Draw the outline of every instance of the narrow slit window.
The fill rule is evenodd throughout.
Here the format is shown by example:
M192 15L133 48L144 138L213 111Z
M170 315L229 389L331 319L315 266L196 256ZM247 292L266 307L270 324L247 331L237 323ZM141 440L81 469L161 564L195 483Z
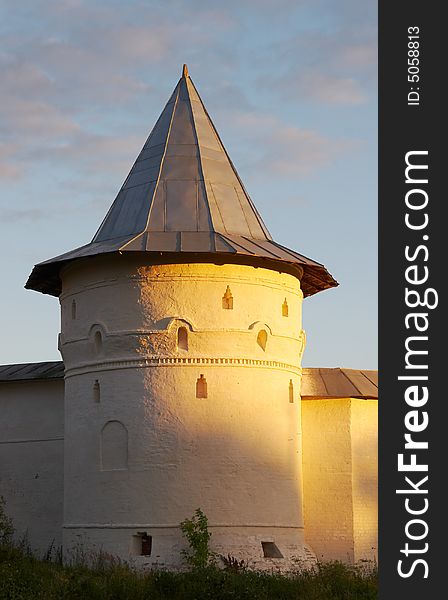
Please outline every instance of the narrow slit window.
M285 297L283 304L282 305L282 316L284 317L288 317L289 315L289 310L287 300Z
M102 335L100 331L96 331L94 335L94 342L95 350L96 354L100 354L102 352L103 348L103 340Z
M273 542L261 542L263 553L264 558L270 558L279 559L283 558L283 556L276 544Z
M101 395L100 384L98 380L95 380L93 387L93 396L94 402L100 403Z
M77 308L76 301L74 300L72 300L71 309L71 316L72 320L75 320L77 316Z
M228 285L222 299L222 308L225 309L229 310L233 310L233 297L229 286Z
M184 327L180 327L177 332L177 349L187 351L188 349L188 333L186 328Z
M290 379L289 384L289 401L290 403L294 403L294 388L292 379Z
M199 398L207 398L207 382L203 374L201 374L196 383L196 397Z

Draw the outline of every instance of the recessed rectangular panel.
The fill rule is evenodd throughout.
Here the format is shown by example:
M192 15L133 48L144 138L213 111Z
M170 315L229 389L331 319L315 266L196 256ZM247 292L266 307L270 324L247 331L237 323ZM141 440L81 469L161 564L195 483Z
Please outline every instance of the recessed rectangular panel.
M186 180L178 180L172 181L166 181L166 231L197 231L197 185L196 181Z

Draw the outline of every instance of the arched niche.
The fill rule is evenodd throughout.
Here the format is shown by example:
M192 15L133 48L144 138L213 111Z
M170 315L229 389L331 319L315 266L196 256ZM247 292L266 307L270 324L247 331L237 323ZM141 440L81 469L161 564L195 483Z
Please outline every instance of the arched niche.
M105 424L101 432L101 468L103 471L128 469L128 432L124 424L117 420L111 420Z
M100 356L104 354L104 348L106 337L106 330L103 325L98 323L94 323L90 328L89 333L89 338L93 348L93 352L95 356Z

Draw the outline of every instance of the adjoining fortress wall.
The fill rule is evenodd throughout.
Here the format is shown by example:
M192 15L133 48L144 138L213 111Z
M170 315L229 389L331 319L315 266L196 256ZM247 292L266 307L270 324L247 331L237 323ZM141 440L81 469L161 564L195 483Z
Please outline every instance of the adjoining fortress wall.
M366 560L373 561L378 559L378 531L377 498L378 477L377 468L377 423L378 401L373 399L346 397L321 398L316 397L302 401L303 460L305 540L313 548L319 560L339 560L350 563Z
M64 384L63 379L39 380L33 380L0 382L0 493L6 501L6 514L13 519L16 541L24 540L35 551L39 554L45 553L52 543L57 549L62 543L63 488Z

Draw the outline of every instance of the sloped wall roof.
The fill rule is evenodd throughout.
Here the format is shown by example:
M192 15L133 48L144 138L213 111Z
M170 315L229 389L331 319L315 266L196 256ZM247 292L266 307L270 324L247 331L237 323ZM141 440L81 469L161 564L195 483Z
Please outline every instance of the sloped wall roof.
M323 398L327 397L336 398L341 397L350 398L367 398L378 399L378 371L374 370L363 370L336 368L303 368L302 388L301 393L303 399Z
M335 368L303 368L302 399L349 397L378 399L378 372L374 370L362 370ZM62 361L0 365L0 382L15 381L59 379L64 377L64 365Z

